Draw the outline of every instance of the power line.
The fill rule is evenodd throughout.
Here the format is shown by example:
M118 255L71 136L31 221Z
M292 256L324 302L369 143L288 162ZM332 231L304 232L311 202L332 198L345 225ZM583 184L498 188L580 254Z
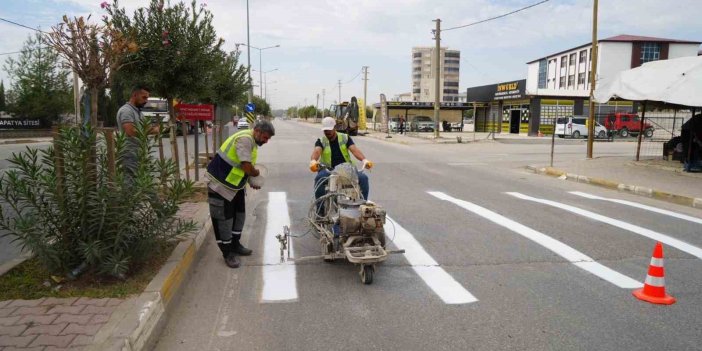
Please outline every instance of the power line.
M45 34L49 34L39 29L27 26L10 20L4 18L0 18L0 21L2 21L18 26L28 29L36 31Z
M357 75L352 78L352 79L343 83L343 84L347 84L355 80L363 71L362 69L361 71L359 71Z
M531 8L547 2L551 0L544 0L539 2L513 11L508 13L493 17L483 20L464 25L460 26L453 27L446 29L442 29L441 31L443 32L456 29L463 28L483 23L504 17L508 16L515 13Z
M0 56L4 55L8 55L20 53L23 51L16 51L14 52L10 52L0 53Z

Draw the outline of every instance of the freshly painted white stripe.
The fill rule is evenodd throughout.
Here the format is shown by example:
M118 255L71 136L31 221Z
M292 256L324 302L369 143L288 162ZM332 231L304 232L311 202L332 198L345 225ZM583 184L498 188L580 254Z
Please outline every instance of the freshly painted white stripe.
M442 268L438 264L424 249L418 241L413 236L413 235L390 218L385 225L385 230L388 236L391 236L394 230L394 237L393 241L394 245L401 249L405 250L404 256L408 261L414 270L427 285L447 304L465 304L479 301L475 297Z
M648 275L647 276L644 282L648 285L658 287L664 287L665 285L665 281L664 277L655 277Z
M278 240L274 237L278 234L282 234L284 225L290 226L290 220L289 216L286 196L286 192L270 192L268 197L267 216L267 221L264 242L263 271L263 285L261 301L265 303L268 302L278 302L293 301L298 298L296 283L296 270L295 266L292 262L280 263L280 246ZM292 242L289 256L294 257L293 253Z
M589 211L573 206L558 202L542 199L532 197L515 192L508 192L508 194L518 198L544 204L565 210L591 219L618 227L663 243L702 259L702 249L664 234L657 232L626 222L608 217Z
M590 199L606 201L622 204L662 214L681 219L700 224L702 224L702 219L687 215L675 212L641 204L635 202L624 200L611 198L607 198L594 195L587 193L576 191L569 192L572 194Z
M641 283L629 277L596 262L588 256L563 243L544 234L487 209L469 202L454 198L441 192L430 192L428 193L440 199L453 203L458 206L483 217L499 225L515 232L539 244L564 258L578 267L587 271L621 288L629 289L642 287Z
M664 259L652 257L651 260L650 264L651 266L662 267L664 266Z

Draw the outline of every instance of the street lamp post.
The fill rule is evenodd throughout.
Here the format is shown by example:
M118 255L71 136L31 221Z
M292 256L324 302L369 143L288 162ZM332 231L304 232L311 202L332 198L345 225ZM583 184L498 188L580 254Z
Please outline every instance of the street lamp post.
M262 64L262 51L267 49L276 48L280 47L280 44L276 45L262 48L255 47L248 44L240 43L235 44L238 45L242 45L246 46L251 49L255 49L259 50L259 64L260 82L263 82L263 76L262 78L263 73ZM261 83L260 89L260 93L261 99L263 96L263 88Z
M276 68L268 71L264 71L263 74L263 85L265 85L264 92L265 93L262 97L263 99L267 101L266 98L268 94L267 91L268 86L267 79L267 73L273 72L278 70L278 68ZM257 70L252 70L255 71Z

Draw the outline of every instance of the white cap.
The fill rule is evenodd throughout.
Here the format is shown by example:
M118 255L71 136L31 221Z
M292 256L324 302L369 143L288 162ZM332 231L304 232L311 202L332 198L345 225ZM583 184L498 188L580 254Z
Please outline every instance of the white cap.
M322 121L322 130L324 131L329 130L333 130L335 129L336 121L334 118L330 117L325 117Z

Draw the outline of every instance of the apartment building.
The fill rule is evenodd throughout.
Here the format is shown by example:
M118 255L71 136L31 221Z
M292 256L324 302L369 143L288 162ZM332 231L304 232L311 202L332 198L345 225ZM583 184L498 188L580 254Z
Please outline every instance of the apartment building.
M423 102L431 102L435 101L435 69L436 65L435 60L435 47L414 47L412 50L412 101ZM460 56L460 51L442 47L440 50L439 60L441 76L440 77L440 101L445 102L459 102L459 96Z

